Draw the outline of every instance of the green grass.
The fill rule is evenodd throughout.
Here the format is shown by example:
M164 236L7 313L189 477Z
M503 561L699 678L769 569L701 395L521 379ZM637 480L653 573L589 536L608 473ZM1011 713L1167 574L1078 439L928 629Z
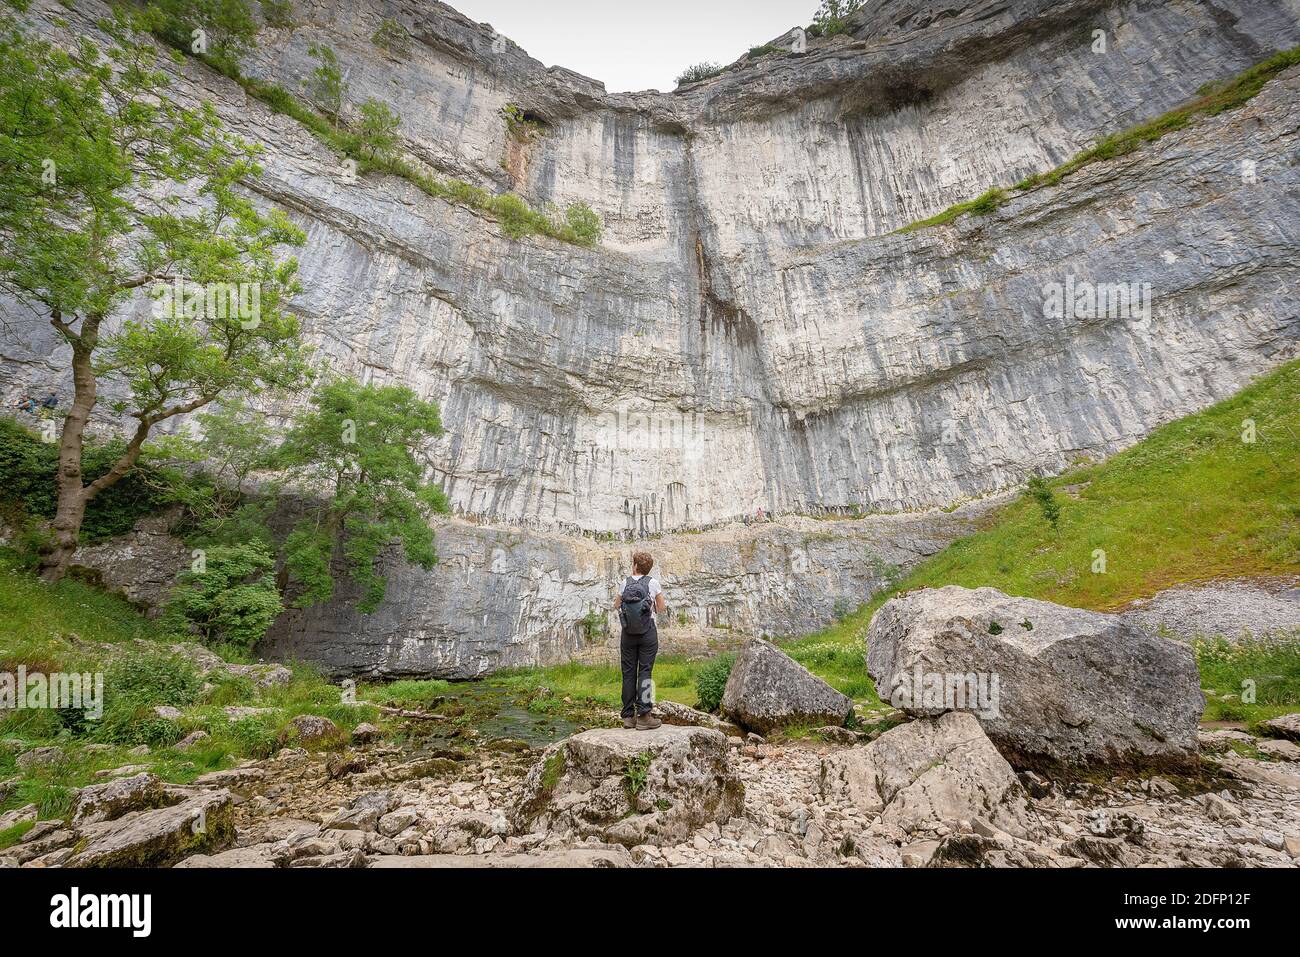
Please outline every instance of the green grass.
M141 639L160 639L161 631L126 601L71 577L53 586L40 581L27 570L19 556L12 549L0 548L0 670L11 670L19 663L56 663L73 667L84 657L64 637L74 635L90 640L118 643Z
M1204 688L1213 693L1208 695L1204 721L1241 721L1253 726L1262 720L1297 710L1300 705L1300 641L1239 640L1231 642L1221 639L1197 641L1194 645ZM1254 701L1242 700L1254 696Z
M987 215L995 211L1007 200L1007 193L999 188L992 188L973 200L953 205L935 216L909 224L897 231L904 232L918 230L932 226L945 224L963 215L970 213L978 215Z
M991 518L986 529L955 543L916 567L899 582L898 590L954 584L970 587L991 586L1012 594L1098 610L1112 610L1176 584L1204 582L1221 576L1286 575L1300 572L1300 362L1291 362L1209 409L1165 425L1133 447L1100 464L1080 466L1046 482L1060 506L1059 526L1054 529L1033 496L1025 494ZM1254 421L1254 443L1242 442L1245 420ZM1093 572L1098 549L1105 553L1105 573ZM870 605L856 616L859 622L875 609ZM1074 496L1063 490L1080 485Z
M429 706L434 699L453 690L451 683L443 680L400 680L384 684L365 685L358 688L358 698L380 705L418 710Z
M562 714L580 723L590 723L595 711L619 710L621 703L621 671L616 665L571 662L544 668L522 668L500 673L493 680L529 697L529 707L540 712ZM781 647L795 659L837 689L867 707L880 705L873 685L866 673L864 659L865 648L856 632L860 628L854 615L826 631L801 639L781 643ZM669 655L656 660L653 672L656 700L672 701L694 707L699 705L697 682L701 672L718 659L689 659Z
M0 831L0 851L8 848L19 842L23 836L35 826L36 821L26 821Z
M617 709L621 706L621 671L617 666L608 664L592 665L570 662L544 668L513 669L494 676L494 681L516 691L531 692L541 688L549 689L553 695L572 698L576 701ZM689 705L695 704L695 676L704 662L677 657L661 657L656 662L652 673L658 700L669 700Z
M1202 87L1197 98L1154 119L1105 137L1065 163L1046 173L1032 175L1014 185L1013 189L1023 192L1043 186L1054 186L1076 171L1090 164L1124 156L1172 132L1186 128L1199 118L1214 116L1244 104L1256 95L1272 79L1285 70L1300 63L1300 46L1273 55L1229 80ZM911 223L896 231L906 232L948 223L965 214L988 215L1009 200L1009 192L995 187L974 200L957 204L929 218Z

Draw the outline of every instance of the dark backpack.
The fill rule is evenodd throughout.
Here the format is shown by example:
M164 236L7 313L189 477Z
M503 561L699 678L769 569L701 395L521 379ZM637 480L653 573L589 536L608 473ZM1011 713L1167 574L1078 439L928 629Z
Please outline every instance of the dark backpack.
M630 635L637 636L646 634L653 624L652 603L645 577L638 579L628 578L622 593L622 604L620 608L620 619L624 632Z

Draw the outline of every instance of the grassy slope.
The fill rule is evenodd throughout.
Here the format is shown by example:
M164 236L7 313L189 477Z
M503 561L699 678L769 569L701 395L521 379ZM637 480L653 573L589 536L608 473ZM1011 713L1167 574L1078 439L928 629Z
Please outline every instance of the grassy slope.
M1009 593L1098 610L1111 610L1175 584L1206 581L1221 576L1300 574L1300 362L1291 362L1212 408L1166 425L1135 446L1100 464L1077 467L1049 482L1062 508L1058 529L1050 527L1036 502L1024 496L998 513L986 530L961 540L913 570L898 586L904 589L950 584L996 587ZM1105 550L1105 573L1093 573L1094 552ZM1255 442L1242 442L1243 421L1255 423ZM1062 490L1081 485L1073 496Z

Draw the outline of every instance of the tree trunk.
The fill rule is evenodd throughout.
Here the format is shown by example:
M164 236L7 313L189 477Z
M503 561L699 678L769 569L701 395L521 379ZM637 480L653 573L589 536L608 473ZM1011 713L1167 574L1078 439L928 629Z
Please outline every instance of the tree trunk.
M86 332L98 330L92 327L71 342L73 349L74 400L63 425L56 478L58 493L56 511L52 527L53 541L42 550L40 574L45 581L56 582L63 578L77 548L79 532L89 498L82 479L82 457L85 429L97 401L97 385L92 366L93 345L87 345Z

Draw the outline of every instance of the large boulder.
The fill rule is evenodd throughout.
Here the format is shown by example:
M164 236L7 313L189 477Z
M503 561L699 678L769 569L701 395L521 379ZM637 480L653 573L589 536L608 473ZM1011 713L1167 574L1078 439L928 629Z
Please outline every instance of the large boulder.
M510 813L510 824L517 832L557 830L600 838L630 847L643 843L676 844L686 839L692 831L710 822L724 823L743 809L743 786L729 761L726 737L715 729L664 725L652 731L601 729L583 732L548 747L525 780L520 797Z
M193 853L213 854L230 846L235 838L232 797L228 791L213 791L190 798L172 806L132 812L114 820L88 824L80 829L81 837L77 852L67 863L75 867L169 867Z
M1000 751L1016 766L1191 766L1197 755L1196 731L1204 705L1196 663L1191 648L1151 633L1119 617L1009 596L991 588L970 589L949 586L921 591L890 600L874 616L868 635L868 669L882 697L912 715L936 715L951 709L973 712Z
M307 714L301 714L292 718L282 733L283 743L293 742L299 745L314 745L336 740L341 737L341 731L333 721L323 716Z
M910 832L936 830L938 826L980 818L1007 832L1021 837L1026 831L1027 814L1025 797L1011 766L996 750L973 715L962 712L950 712L933 719L921 719L891 729L869 745L839 752L823 759L819 784L823 799L852 805L868 815L881 814L881 820Z
M748 641L737 657L724 690L721 707L723 713L746 728L764 734L792 724L843 725L852 711L852 701L767 641L755 638Z

